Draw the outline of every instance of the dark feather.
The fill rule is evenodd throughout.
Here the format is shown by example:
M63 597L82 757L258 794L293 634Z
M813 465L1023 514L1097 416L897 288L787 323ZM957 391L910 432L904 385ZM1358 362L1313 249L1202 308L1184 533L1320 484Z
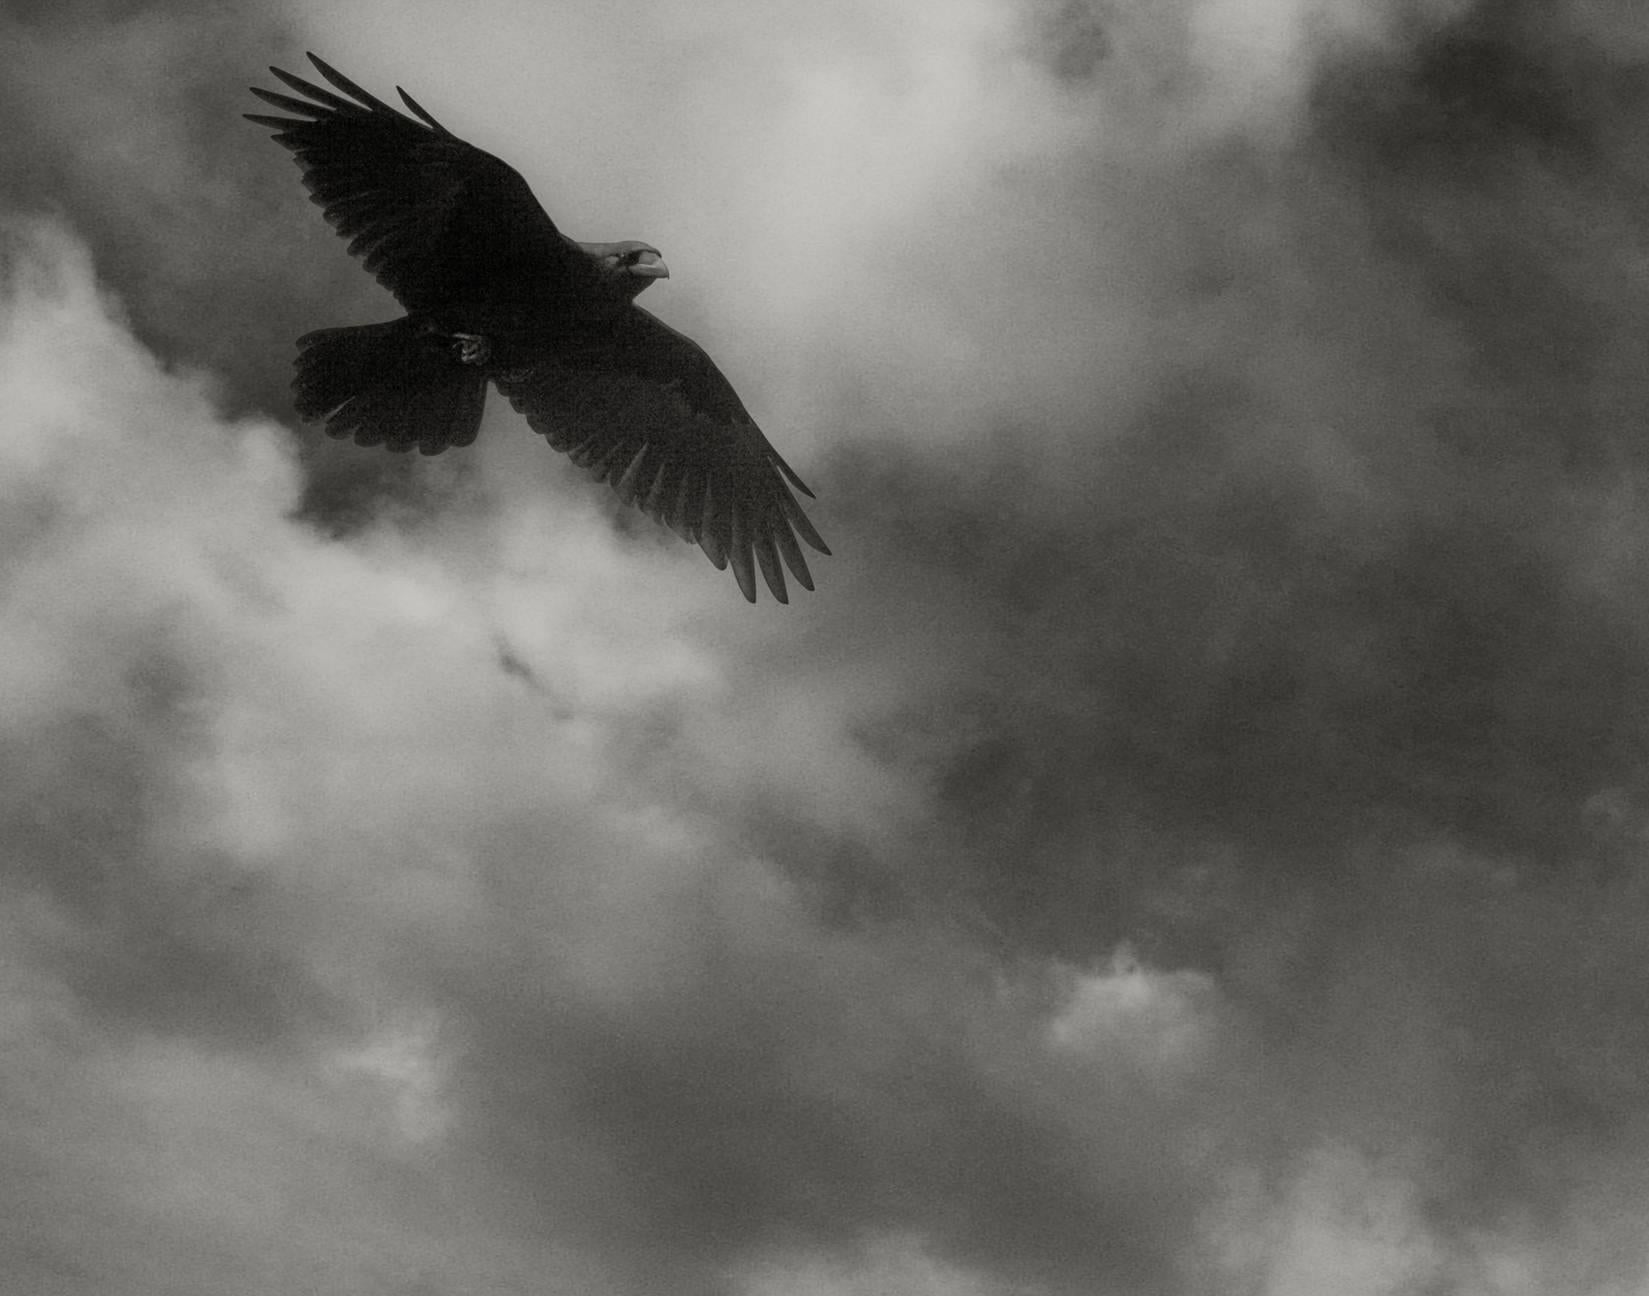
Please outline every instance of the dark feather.
M792 575L805 588L811 591L814 587L804 556L789 526L778 525L771 528L771 535Z
M691 543L697 543L702 524L704 493L704 474L699 466L689 463L683 467L682 477L673 506L676 532L685 540Z
M397 93L407 108L434 130L445 137L452 138L451 133L423 108L401 87L396 86Z
M636 503L643 511L669 525L668 519L662 516L663 501L680 470L666 462L658 462L655 470L653 465L648 465L651 478L646 490L638 493Z
M314 331L301 337L293 387L297 412L306 419L324 420L329 435L365 446L385 445L393 449L419 448L425 455L474 442L485 401L485 375L452 360L440 343L405 319L382 324Z
M394 112L389 106L361 88L338 72L312 53L307 53L306 56L324 78L341 91L374 112L381 111Z
M730 385L696 343L633 306L602 346L587 346L573 355L549 356L519 371L497 374L494 381L532 426L598 480L608 480L621 500L641 508L687 541L696 542L717 567L731 566L745 596L754 602L757 567L774 598L786 600L785 564L805 589L813 584L796 537L822 552L829 552L786 484L798 480L747 414Z
M363 110L361 105L346 100L293 74L271 65L268 70L286 85L318 102L323 106L346 115L359 115ZM307 56L313 61L315 56L311 54Z
M327 109L321 106L278 93L251 86L251 92L265 102L284 111L295 113L312 118L324 116ZM282 120L281 125L287 124Z
M776 550L774 528L760 527L753 534L752 547L765 582L779 603L788 603L788 599L785 581Z
M620 500L627 505L633 505L636 501L636 488L638 484L639 473L648 456L650 446L644 442L621 475L614 483L614 489Z
M747 600L754 602L756 595L751 549L751 539L745 502L736 497L729 502L728 512L729 558L739 585Z

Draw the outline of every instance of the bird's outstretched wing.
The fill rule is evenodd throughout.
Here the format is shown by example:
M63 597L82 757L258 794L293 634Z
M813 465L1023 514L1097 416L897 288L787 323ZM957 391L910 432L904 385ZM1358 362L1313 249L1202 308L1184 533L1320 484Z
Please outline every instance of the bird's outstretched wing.
M642 509L686 540L697 543L719 570L731 565L744 597L755 603L757 566L777 601L788 602L783 565L809 591L813 583L797 537L822 554L830 552L789 488L813 496L752 421L730 384L698 345L638 307L629 307L610 336L515 371L493 373L493 382L536 431L599 480L609 481L621 499Z
M511 300L530 288L535 293L588 290L597 274L588 257L558 231L521 176L501 160L451 134L398 87L397 91L416 120L383 103L310 53L309 60L340 95L273 66L269 71L304 99L254 87L252 93L292 117L245 114L248 119L276 130L275 139L293 153L314 202L378 281L410 312L479 297L495 304Z

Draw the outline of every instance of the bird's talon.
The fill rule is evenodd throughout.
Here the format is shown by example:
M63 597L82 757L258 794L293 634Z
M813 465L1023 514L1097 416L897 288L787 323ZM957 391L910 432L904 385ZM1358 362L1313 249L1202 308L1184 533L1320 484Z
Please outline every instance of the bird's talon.
M454 354L460 363L475 365L485 364L490 357L491 351L490 343L484 336L454 332L450 336L455 345Z

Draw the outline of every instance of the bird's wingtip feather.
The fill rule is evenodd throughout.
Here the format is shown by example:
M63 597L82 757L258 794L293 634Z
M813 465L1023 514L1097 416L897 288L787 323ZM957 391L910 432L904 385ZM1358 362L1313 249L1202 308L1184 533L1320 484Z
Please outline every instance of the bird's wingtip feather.
M382 108L387 110L388 106L311 52L307 52L307 56L324 78L339 90L357 100L359 104L371 109Z
M417 117L436 131L444 135L448 134L445 128L401 87L396 85L396 92L409 110Z
M786 480L810 499L816 498L815 494L781 456L774 452L773 460Z

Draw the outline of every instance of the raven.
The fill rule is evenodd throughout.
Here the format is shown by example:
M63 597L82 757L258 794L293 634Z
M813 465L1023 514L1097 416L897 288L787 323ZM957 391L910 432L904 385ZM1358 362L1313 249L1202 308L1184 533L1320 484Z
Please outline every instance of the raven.
M830 552L789 488L814 496L757 427L728 381L700 346L633 303L638 293L669 273L657 249L643 242L579 243L561 233L514 168L449 132L397 86L408 115L375 98L311 53L310 62L338 94L273 66L272 74L302 98L254 87L251 93L291 116L245 114L293 154L314 203L406 313L392 322L316 330L297 339L295 410L307 421L324 420L327 434L363 445L430 454L474 442L490 381L553 447L704 552L717 569L732 568L745 599L756 602L755 567L779 603L788 602L781 559L804 588L814 588L797 536L822 554Z

